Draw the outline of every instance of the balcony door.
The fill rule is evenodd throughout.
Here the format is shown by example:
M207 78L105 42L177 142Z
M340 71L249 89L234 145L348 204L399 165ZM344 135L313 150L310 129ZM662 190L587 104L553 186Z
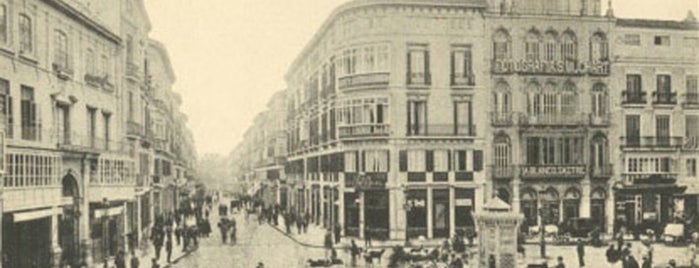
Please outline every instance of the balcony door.
M470 101L458 101L454 103L454 134L462 134L471 135L472 123L472 106Z
M625 124L626 122L626 132L627 146L640 146L640 115L626 115Z
M409 101L407 109L408 135L415 135L426 134L427 114L426 101Z
M670 116L668 115L657 115L656 118L656 131L657 145L664 146L669 146L670 144Z
M590 155L591 158L590 161L593 171L598 172L604 170L604 167L607 162L607 141L606 137L602 135L599 135L594 137L591 144Z
M69 106L61 104L57 104L56 109L56 123L58 143L63 144L70 144L71 140L70 133Z

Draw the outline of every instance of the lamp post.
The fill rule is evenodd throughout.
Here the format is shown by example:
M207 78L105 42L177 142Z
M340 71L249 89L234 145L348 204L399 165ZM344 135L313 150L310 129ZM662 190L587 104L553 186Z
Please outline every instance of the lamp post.
M539 215L539 220L540 242L540 252L541 258L546 258L546 251L545 230L545 226L544 222L549 216L549 212L547 208L543 206L542 201L542 196L546 194L546 190L541 190L538 195L539 205L538 213Z

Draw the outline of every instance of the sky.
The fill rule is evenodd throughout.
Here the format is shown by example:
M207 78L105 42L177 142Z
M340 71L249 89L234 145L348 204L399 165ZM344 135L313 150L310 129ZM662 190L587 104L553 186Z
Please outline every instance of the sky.
M266 110L266 105L273 93L285 89L284 77L291 63L329 15L334 8L349 0L144 0L152 25L151 37L164 43L168 51L177 79L173 89L183 96L182 111L188 115L190 128L193 132L198 153L227 155L242 139L244 133L258 113ZM699 0L613 0L612 5L617 18L683 19L690 9L699 17ZM603 11L607 6L607 0L602 0Z

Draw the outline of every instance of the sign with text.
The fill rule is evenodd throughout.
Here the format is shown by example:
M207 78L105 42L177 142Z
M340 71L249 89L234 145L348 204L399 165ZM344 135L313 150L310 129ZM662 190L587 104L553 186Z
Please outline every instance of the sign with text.
M384 189L387 181L387 177L385 173L369 173L369 174L357 176L354 180L346 182L347 187L353 187L359 190Z
M586 74L595 75L609 75L610 65L608 61L596 62L588 62L558 61L541 61L519 60L498 60L493 62L493 73L498 74L508 74L512 73L521 74L539 74L562 75L582 75Z
M455 206L472 206L472 199L468 198L464 199L456 199L455 202Z
M521 169L521 176L524 177L580 177L585 175L586 169L584 165L569 165L567 166L523 166Z

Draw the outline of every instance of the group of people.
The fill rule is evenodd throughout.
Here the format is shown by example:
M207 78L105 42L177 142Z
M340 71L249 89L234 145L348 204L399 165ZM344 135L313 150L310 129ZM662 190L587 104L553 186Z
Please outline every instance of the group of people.
M227 243L227 239L230 233L230 242L234 245L237 241L237 235L236 237L237 229L236 222L234 218L230 218L230 219L223 217L219 220L218 226L221 233L222 243L225 244Z

